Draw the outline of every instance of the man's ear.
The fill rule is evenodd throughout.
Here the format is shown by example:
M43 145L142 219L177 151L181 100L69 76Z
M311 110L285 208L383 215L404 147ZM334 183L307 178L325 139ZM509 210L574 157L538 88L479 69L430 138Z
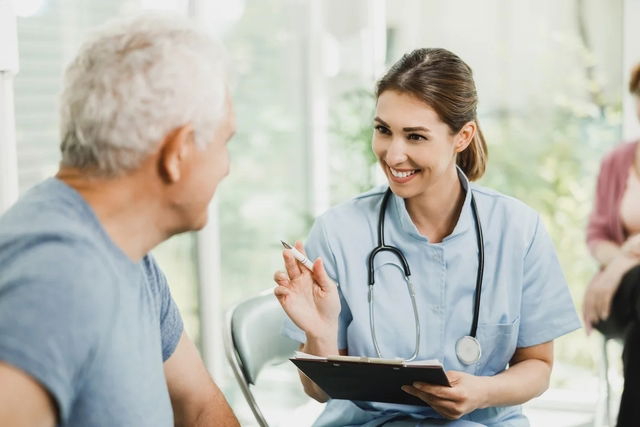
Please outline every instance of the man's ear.
M464 125L456 135L456 140L455 147L457 154L465 150L471 142L477 131L477 126L475 121L470 121Z
M182 165L193 145L193 129L191 124L186 124L168 133L163 142L159 153L158 164L160 174L171 183L179 181L181 177Z

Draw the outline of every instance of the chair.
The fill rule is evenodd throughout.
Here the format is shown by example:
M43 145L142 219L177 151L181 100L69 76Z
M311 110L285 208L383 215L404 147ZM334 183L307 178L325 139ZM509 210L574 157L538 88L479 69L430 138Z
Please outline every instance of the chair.
M600 378L599 380L601 392L600 393L600 402L596 410L596 417L594 423L594 427L602 427L615 425L614 415L611 410L613 400L611 382L609 376L609 363L608 346L609 342L613 342L621 346L623 345L622 335L601 335L602 342L601 345L601 353L599 365Z
M298 347L299 343L280 334L281 327L285 314L274 295L272 289L255 296L250 298L231 308L227 313L225 325L224 342L226 356L243 393L257 421L261 427L268 427L267 422L255 399L250 386L255 385L259 374L264 367L284 362L291 356Z

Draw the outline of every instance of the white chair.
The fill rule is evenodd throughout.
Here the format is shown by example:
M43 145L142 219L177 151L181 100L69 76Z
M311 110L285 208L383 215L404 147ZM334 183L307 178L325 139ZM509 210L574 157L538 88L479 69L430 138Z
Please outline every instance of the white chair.
M269 425L258 404L252 390L260 373L264 367L285 362L293 355L300 343L281 335L280 331L285 315L271 289L256 296L250 298L231 308L227 313L224 337L225 353L246 400L250 407L259 425L265 427Z
M621 336L613 336L601 335L602 340L601 347L601 352L599 364L600 401L596 410L596 416L594 422L594 427L610 427L615 426L616 422L612 408L613 404L618 403L613 401L613 395L609 369L610 369L608 349L611 342L622 345L622 340Z

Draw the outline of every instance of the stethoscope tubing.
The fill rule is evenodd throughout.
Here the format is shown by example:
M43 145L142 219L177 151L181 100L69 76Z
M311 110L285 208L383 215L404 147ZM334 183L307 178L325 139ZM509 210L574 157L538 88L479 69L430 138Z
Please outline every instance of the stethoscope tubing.
M471 195L471 204L474 216L478 250L478 264L474 302L474 313L470 335L471 337L476 338L478 325L480 308L483 279L484 265L484 243L482 227L481 226L476 203L472 192Z
M378 357L382 357L377 341L375 330L374 301L374 286L375 282L374 271L374 264L375 256L381 252L387 251L392 253L400 260L405 276L412 304L414 315L416 335L416 342L414 351L411 357L405 360L410 361L415 359L419 351L420 337L420 325L415 294L415 289L410 279L411 274L408 262L399 248L385 244L384 237L384 226L386 209L389 199L393 193L389 187L385 193L382 200L379 214L378 225L378 245L370 253L368 259L368 298L370 327L372 336L372 340ZM480 309L484 267L484 242L482 229L474 196L471 191L471 205L474 218L478 250L478 265L474 299L473 318L470 333L470 337L477 341L476 338Z

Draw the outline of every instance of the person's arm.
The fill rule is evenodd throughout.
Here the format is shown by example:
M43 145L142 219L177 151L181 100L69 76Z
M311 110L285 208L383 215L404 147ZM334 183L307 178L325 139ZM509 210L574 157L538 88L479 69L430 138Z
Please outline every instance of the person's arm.
M57 412L56 406L52 398L42 385L23 371L8 364L0 361L0 426L31 427L51 427L56 424Z
M300 351L310 354L324 356L339 354L340 355L347 355L348 353L347 349L341 350L337 350L337 346L330 347L332 346L319 340L308 339L306 343L300 346ZM317 401L323 403L329 400L329 396L314 382L300 370L298 371L303 388L306 394Z
M485 377L487 386L486 399L482 407L517 405L524 403L540 395L547 390L553 363L553 340L545 343L529 347L516 349L508 369L493 377Z
M509 368L496 376L475 376L467 373L456 371L450 371L446 373L452 387L434 385L417 382L410 386L403 386L404 391L417 397L429 404L435 410L448 419L457 419L477 409L499 406L505 406L521 404L541 394L548 388L553 359L553 341L524 348L517 348L511 360Z
M609 317L611 307L611 303L624 275L632 268L640 264L640 258L625 252L620 252L620 254L609 261L605 268L595 275L589 284L584 295L582 311L583 311L583 321L588 335L591 331L593 326Z
M612 261L623 254L621 246L616 243L612 241L606 240L600 240L592 244L592 254L595 259L603 268L608 266Z
M164 362L164 370L174 414L174 422L176 426L188 426L192 427L209 426L239 426L239 423L222 393L213 381L205 367L196 347L187 335L183 332L176 348L172 355Z
M277 271L274 275L274 280L278 286L274 289L274 293L282 307L289 317L306 335L306 342L301 347L301 351L318 356L326 356L338 354L346 354L346 350L338 350L338 329L340 309L341 306L337 287L326 273L321 257L315 260L312 272L293 257L291 250L284 250L283 256L287 272ZM328 400L328 396L312 381L301 372L299 372L305 393L319 402L324 402ZM295 245L297 250L306 255L302 244L298 241Z
M604 268L610 261L619 255L620 246L616 243L612 241L613 237L610 228L610 218L612 214L612 207L610 199L612 188L612 178L615 174L615 167L611 153L602 159L596 183L592 210L589 216L586 231L586 237L587 245L591 254L598 263Z

